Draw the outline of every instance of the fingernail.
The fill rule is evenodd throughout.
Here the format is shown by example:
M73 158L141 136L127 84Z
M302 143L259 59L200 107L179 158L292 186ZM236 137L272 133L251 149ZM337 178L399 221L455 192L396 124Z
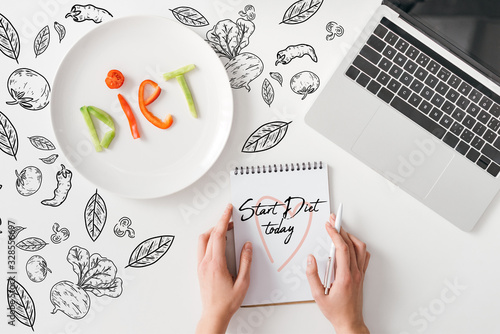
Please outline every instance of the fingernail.
M332 224L328 221L329 222L325 222L327 223L325 224L327 228L329 228L333 229L334 228Z
M228 203L226 207L226 211L230 211L232 208L232 204L230 203Z
M247 251L252 251L252 243L250 242L246 242L244 246L244 250Z
M312 265L314 258L310 253L307 258L307 263L308 267L310 265Z

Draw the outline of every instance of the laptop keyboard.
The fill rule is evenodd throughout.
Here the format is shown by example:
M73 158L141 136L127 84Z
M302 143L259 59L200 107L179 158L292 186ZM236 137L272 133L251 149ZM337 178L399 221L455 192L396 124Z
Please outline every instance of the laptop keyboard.
M447 144L479 167L495 177L500 173L500 138L499 134L500 124L500 97L483 86L467 74L386 18L383 18L346 72L347 76Z

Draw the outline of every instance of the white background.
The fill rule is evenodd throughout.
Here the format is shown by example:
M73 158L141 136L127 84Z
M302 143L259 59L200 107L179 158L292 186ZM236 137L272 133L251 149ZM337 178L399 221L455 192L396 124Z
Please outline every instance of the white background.
M246 50L259 55L265 65L264 73L250 84L253 90L234 89L234 122L228 142L219 159L205 176L189 187L171 196L153 200L130 200L100 190L108 208L108 220L105 231L95 243L90 240L84 228L83 210L95 188L76 173L73 177L73 187L65 203L56 209L40 205L40 199L50 198L55 187L55 173L64 161L63 156L53 165L44 165L38 159L44 155L29 144L27 136L42 135L54 141L50 120L50 105L37 113L4 104L10 99L5 83L10 73L22 66L42 72L51 84L61 58L77 40L96 25L92 22L76 23L64 17L75 3L67 0L40 0L36 1L3 1L0 11L16 27L22 40L19 63L0 54L0 109L16 126L20 140L18 159L0 153L0 206L2 223L0 267L3 276L6 271L6 227L8 218L27 228L17 237L37 236L49 241L53 223L57 222L71 231L71 238L58 245L50 244L37 253L44 257L53 272L41 284L29 281L23 268L31 254L17 249L18 280L30 293L37 307L36 333L192 333L201 310L196 269L197 236L215 223L230 197L227 172L235 165L267 164L279 162L324 160L329 166L332 209L343 201L345 229L367 243L372 256L365 283L364 319L373 333L492 333L500 331L497 318L500 307L500 272L497 265L500 212L498 195L472 232L464 233L306 126L303 117L319 92L313 93L303 101L288 88L289 78L300 70L314 71L325 82L380 1L325 1L319 11L306 22L296 25L278 24L292 0L248 2L256 7L255 31ZM117 299L91 297L92 307L86 318L76 321L59 312L52 316L49 290L57 281L77 279L65 257L69 248L76 244L114 260L124 284L124 293ZM236 314L227 330L231 333L332 333L332 328L314 303L273 307L241 309ZM238 0L204 1L96 1L92 4L108 9L116 17L138 14L157 14L173 19L170 9L180 6L193 6L209 20L209 26L193 29L202 36L218 21L229 17L234 21L247 2ZM244 141L258 126L272 120L293 121L284 140L271 150L255 154L240 153ZM161 234L175 234L174 245L160 261L146 268L124 268L131 252L140 241ZM38 193L30 197L21 197L16 193L14 171L29 165L37 165L45 175L44 183ZM291 44L308 43L316 49L318 62L314 63L306 57L294 60L288 65L274 65L276 52ZM32 46L36 33L47 23L51 29L52 41L46 52L35 59ZM118 239L111 230L121 216L131 217L137 237ZM277 94L270 108L261 99L260 88L265 77L269 78ZM325 27L329 21L336 21L346 29L345 35L327 43ZM2 333L23 333L32 331L18 323L16 327L8 326L6 313L1 322ZM67 36L60 44L52 27L55 20L67 27ZM267 75L271 71L279 71L285 79L282 88ZM130 48L142 47L139 41L130 41Z

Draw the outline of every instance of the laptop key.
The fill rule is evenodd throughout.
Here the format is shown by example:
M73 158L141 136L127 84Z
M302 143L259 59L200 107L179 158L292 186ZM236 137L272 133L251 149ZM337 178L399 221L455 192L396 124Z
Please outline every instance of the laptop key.
M428 72L422 68L418 68L414 74L419 80L424 81L424 80L428 74Z
M385 37L384 40L388 43L392 45L395 45L398 39L397 34L396 36L393 32L389 31Z
M466 129L465 128L460 137L463 141L464 141L468 143L471 142L474 136L474 135L470 130Z
M493 146L498 149L500 150L500 138L499 136L495 142L494 142Z
M364 73L361 73L356 80L357 83L364 87L368 86L367 85L370 81L370 77Z
M444 128L434 121L400 98L396 96L391 103L394 108L409 118L426 130L438 138L441 139L446 131Z
M417 63L424 67L429 63L430 59L428 56L422 53L417 57Z
M458 89L459 92L466 96L469 94L472 89L472 87L468 84L466 82L462 82Z
M427 86L425 86L422 90L420 94L424 99L429 100L430 100L434 93L434 91Z
M353 80L355 80L359 74L360 72L360 70L351 65L348 70L347 70L345 74L350 78Z
M454 122L450 129L451 132L458 136L460 135L464 128L464 126L457 122Z
M434 88L438 82L439 81L436 77L431 74L429 74L427 78L425 80L425 85L426 83L429 87ZM443 93L442 95L444 95Z
M451 73L450 71L443 67L438 73L437 75L438 77L439 78L444 81L448 80L449 76L450 78Z
M378 67L387 72L392 66L393 64L390 60L384 57L383 57L381 61L379 62Z
M387 88L383 87L382 87L378 93L377 96L383 100L384 102L389 103L394 96L394 93L388 90Z
M476 105L473 103L472 102L466 110L471 116L476 117L479 112L480 108Z
M403 67L408 58L402 54L400 53L399 53L395 56L394 60L394 64L395 62L398 66Z
M432 104L424 100L420 103L418 109L425 114L428 114L433 108Z
M442 106L441 105L441 110L448 114L451 114L455 108L453 103L450 103L452 102L446 100Z
M486 110L488 110L491 106L493 102L488 97L484 96L481 100L479 104L479 106Z
M395 48L401 52L403 53L408 49L409 45L409 43L404 40L401 38L400 38L395 45Z
M400 77L403 72L402 68L396 65L393 65L389 71L388 73L392 76L397 79Z
M419 94L423 87L424 86L422 82L416 79L410 84L410 88L415 92Z
M403 68L411 74L413 74L416 70L418 67L418 65L412 61L410 60L408 60L404 66L405 67Z
M402 99L407 100L412 93L412 92L408 87L402 86L400 90L398 91L397 95L401 97Z
M413 78L409 73L405 71L401 76L399 80L401 81L404 85L409 86Z
M453 89L450 89L446 95L446 98L450 100L451 102L455 102L458 98L459 97L459 93Z
M376 94L381 87L380 83L376 82L375 80L371 80L367 87L367 88L372 94L376 95Z
M432 105L433 104L439 108L443 104L445 100L444 97L436 93L432 98L431 101Z
M443 115L443 116L440 122L438 123L441 125L445 128L447 129L452 125L453 121L453 119L447 115Z
M440 110L436 108L433 108L430 114L430 117L437 122L438 122L443 114L444 113Z
M497 137L497 136L494 132L489 129L488 128L483 136L482 136L487 142L492 143L494 142Z
M456 76L457 75L452 74L447 82L450 86L456 89L458 89L458 88L462 82L463 81Z
M471 142L471 144L475 149L480 150L482 150L481 149L485 143L485 141L481 138L477 136L475 136Z
M468 144L463 141L460 141L458 145L455 147L456 151L463 155L465 155L468 151L470 147Z
M481 152L482 153L487 157L494 161L495 163L500 164L500 151L495 148L489 144L487 142L482 149Z
M466 113L458 108L456 108L452 115L452 117L456 120L460 122L464 119Z
M405 55L414 60L417 58L420 52L419 50L414 47L410 45L405 54Z
M487 123L491 116L485 111L483 110L482 109L477 118L480 122L484 124L488 124Z
M472 129L472 128L476 122L476 120L472 117L469 115L467 115L463 121L462 124L464 124L467 128Z
M377 81L383 85L387 85L387 84L391 79L391 78L388 74L384 72L380 72L380 73L376 79Z
M374 31L374 34L381 38L384 38L385 35L388 31L389 30L382 25L380 23Z
M376 36L372 35L368 40L367 43L369 45L379 52L383 52L382 51L385 47L387 45L384 41L380 39Z
M499 166L493 162L492 162L488 168L487 171L489 173L493 176L495 177L499 174L500 170L500 166Z
M499 105L495 103L492 107L491 106L490 112L493 116L498 117L500 116L500 107Z
M466 157L473 162L476 162L477 160L480 156L481 155L480 152L479 152L473 148L471 148L467 154Z
M438 72L441 67L436 61L432 60L431 60L429 64L427 65L426 69L430 71L430 72L434 74L438 73Z
M397 51L393 48L390 46L388 44L382 53L382 54L389 59L392 60L396 54Z
M380 54L373 49L367 45L366 45L361 49L360 53L362 56L369 60L373 63L376 64L379 62L382 57Z
M422 100L422 98L414 93L413 93L409 99L408 102L416 108L420 103Z
M497 132L500 128L500 122L499 120L495 118L491 118L487 125L487 126L495 132Z
M474 127L473 130L478 136L482 136L486 130L486 127L482 124L478 122Z
M354 67L355 66L363 72L367 74L372 78L376 78L381 69L378 68L370 62L361 56L358 55L354 60L353 63Z
M483 155L482 155L476 163L478 166L484 169L486 169L489 164L492 161Z
M463 110L465 110L467 108L470 103L470 102L466 97L462 96L461 96L457 99L459 100L455 104Z
M387 86L388 89L395 93L399 90L400 86L401 88L401 83L397 81L394 79L393 78Z
M449 88L449 86L443 82L440 81L437 85L436 87L436 91L440 94L444 96L448 90Z
M457 144L459 142L459 138L451 133L449 132L444 136L443 141L451 147L454 148Z
M473 89L469 95L469 97L473 102L478 103L481 99L483 95L478 91L475 89Z

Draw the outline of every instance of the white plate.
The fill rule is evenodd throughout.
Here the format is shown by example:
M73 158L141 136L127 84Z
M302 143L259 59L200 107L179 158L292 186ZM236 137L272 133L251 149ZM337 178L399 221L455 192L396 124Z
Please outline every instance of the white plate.
M101 25L88 33L73 46L60 65L54 81L51 102L51 115L53 128L60 148L75 170L97 186L125 197L136 198L154 198L174 193L192 184L209 169L221 153L229 135L233 114L232 93L226 72L220 60L207 43L194 32L178 23L165 18L153 16L137 16L117 19ZM79 110L84 105L91 105L103 109L113 117L116 128L116 135L109 148L97 153L90 140L89 131ZM149 123L141 113L137 102L139 84L147 78L158 83L162 89L160 97L147 108L162 120L168 112L174 116L174 122L170 129L162 130ZM196 69L186 74L186 79L193 95L199 116L197 120L190 115L185 98L176 80L163 81L162 74L191 63L196 64ZM134 140L130 132L128 122L117 99L118 92L124 95L133 110L138 123L141 138ZM110 69L118 69L125 75L125 83L121 88L110 90L104 82ZM100 121L94 120L100 139L107 128Z

